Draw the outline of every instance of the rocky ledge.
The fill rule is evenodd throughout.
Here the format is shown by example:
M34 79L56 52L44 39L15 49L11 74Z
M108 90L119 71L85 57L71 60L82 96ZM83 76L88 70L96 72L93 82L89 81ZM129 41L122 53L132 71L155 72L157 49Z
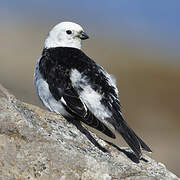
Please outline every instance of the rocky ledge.
M84 126L77 122L69 122L61 116L41 109L37 107L22 102L17 99L4 88L0 85L0 180L8 180L12 179L19 180L27 179L32 180L34 179L45 180L118 180L116 179L127 180L157 179L166 180L171 179L178 180L178 177L166 169L166 167L161 163L157 162L146 155L138 161L129 148L119 148L112 144L111 145L99 138L94 134L88 131Z

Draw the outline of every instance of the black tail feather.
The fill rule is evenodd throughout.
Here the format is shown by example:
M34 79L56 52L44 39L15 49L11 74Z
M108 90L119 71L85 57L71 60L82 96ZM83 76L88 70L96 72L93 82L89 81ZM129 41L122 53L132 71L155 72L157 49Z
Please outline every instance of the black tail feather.
M116 128L116 129L124 139L134 152L136 154L137 158L140 158L142 154L141 149L143 149L149 152L152 152L150 148L140 139L130 127L128 127L127 123L122 119L121 123Z
M152 152L152 151L145 143L145 142L136 135L136 136L138 139L143 150L146 150L148 152Z
M137 137L133 131L133 130L129 128L126 124L127 123L123 123L123 124L120 125L122 126L116 127L116 129L124 139L126 142L134 152L136 154L137 158L140 158L142 154L141 152L141 148L140 143Z

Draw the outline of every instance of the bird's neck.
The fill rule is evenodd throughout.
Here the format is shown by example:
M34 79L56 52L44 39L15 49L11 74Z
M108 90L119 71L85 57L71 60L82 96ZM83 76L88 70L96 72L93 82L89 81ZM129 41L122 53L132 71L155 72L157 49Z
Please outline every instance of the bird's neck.
M57 40L50 38L52 37L47 37L47 39L45 41L44 47L47 48L63 47L69 47L74 48L81 49L81 41L77 39L73 39L73 40L66 42L68 41L62 41L64 40L58 41Z

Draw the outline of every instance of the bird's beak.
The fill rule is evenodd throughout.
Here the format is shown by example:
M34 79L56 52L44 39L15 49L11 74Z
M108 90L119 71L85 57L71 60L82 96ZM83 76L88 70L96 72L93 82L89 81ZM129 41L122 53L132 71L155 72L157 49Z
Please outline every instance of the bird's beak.
M80 31L79 37L82 41L83 40L90 38L89 37L86 33L82 31L81 33Z

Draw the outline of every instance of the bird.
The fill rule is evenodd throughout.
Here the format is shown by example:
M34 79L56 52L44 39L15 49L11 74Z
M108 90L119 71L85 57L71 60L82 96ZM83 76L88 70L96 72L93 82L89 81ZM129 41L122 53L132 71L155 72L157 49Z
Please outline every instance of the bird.
M116 81L113 75L109 74L103 67L98 64L84 53L81 48L83 40L90 38L80 25L73 22L61 22L54 26L50 31L45 41L42 53L36 63L34 73L34 83L37 94L42 102L48 110L69 118L73 118L78 121L82 122L100 131L112 139L117 138L113 131L117 131L124 139L129 146L134 152L137 158L140 159L142 155L142 149L148 152L152 152L150 148L145 143L129 126L123 117L121 110L121 107L118 95L118 90L116 86Z

